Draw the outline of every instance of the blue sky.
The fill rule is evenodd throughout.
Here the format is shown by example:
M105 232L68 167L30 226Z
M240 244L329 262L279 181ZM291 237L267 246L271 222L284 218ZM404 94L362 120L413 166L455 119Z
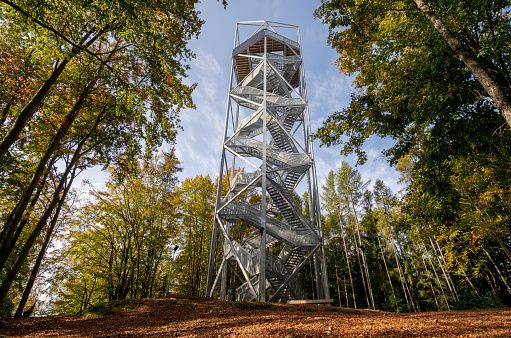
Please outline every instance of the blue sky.
M196 110L188 109L181 112L181 122L183 130L178 133L176 148L178 157L183 164L184 170L178 175L181 180L201 174L213 177L218 176L229 84L229 79L236 22L265 20L290 24L299 26L307 86L312 133L316 131L327 116L348 106L351 93L355 92L351 85L353 79L342 75L333 64L339 55L327 45L328 27L313 17L313 12L320 4L320 0L231 0L225 10L220 2L213 0L204 0L198 6L205 23L198 39L190 40L190 47L196 54L196 59L189 62L190 66L188 83L197 83L197 88L192 95L196 106ZM392 146L392 141L371 137L366 143L364 148L368 156L367 164L357 167L365 181L381 179L396 193L404 187L398 183L400 174L389 166L385 158L381 154L381 150ZM319 148L319 141L315 141L314 148L319 188L323 183L329 171L339 168L342 160L346 160L350 165L355 166L356 159L354 155L344 157L339 154L340 147ZM103 188L107 175L97 167L88 170L80 175L77 186L81 180L88 179L97 188Z
M340 110L349 104L350 96L354 90L351 85L353 79L340 74L333 64L338 54L327 45L328 28L313 17L314 10L320 5L320 1L302 0L260 0L256 1L238 0L231 0L224 11L222 4L212 0L204 0L199 6L201 16L206 22L198 39L191 41L190 46L197 56L191 63L188 81L199 85L193 95L196 110L184 110L181 115L183 130L178 135L176 148L178 157L183 163L184 171L179 174L180 179L201 174L214 177L218 175L230 73L231 59L236 22L266 20L298 25L300 29L303 57L305 67L312 132L316 131L326 117L332 113ZM382 140L375 137L369 140L365 148L369 158L365 165L357 167L365 181L381 179L396 192L403 187L398 184L399 174L389 166L381 154L382 149L392 144L390 140ZM331 170L338 168L343 159L354 166L356 162L355 156L341 157L339 153L340 147L320 148L317 140L314 146L319 185L321 186L327 173Z

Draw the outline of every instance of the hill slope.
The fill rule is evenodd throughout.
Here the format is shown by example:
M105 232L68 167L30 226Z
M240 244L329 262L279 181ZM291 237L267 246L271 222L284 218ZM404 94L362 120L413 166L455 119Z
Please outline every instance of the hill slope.
M85 316L57 316L17 319L6 319L1 324L0 337L55 337L59 336L78 337L317 337L328 335L354 337L511 337L511 308L499 309L423 313L417 314L398 314L379 311L346 309L334 307L249 303L190 300L145 299L115 302L101 308L91 309Z

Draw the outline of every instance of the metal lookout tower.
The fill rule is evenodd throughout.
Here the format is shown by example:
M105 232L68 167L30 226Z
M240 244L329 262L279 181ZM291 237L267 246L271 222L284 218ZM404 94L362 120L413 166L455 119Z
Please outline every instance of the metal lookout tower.
M250 301L282 301L308 299L296 278L298 272L313 260L315 297L319 299L330 298L324 252L316 175L310 131L310 123L299 30L298 26L266 21L252 22L238 22L236 28L222 152L207 282L206 295L212 297L219 281L221 301L226 299L228 268L241 280L231 299ZM309 217L305 216L293 195L295 191L308 192ZM260 194L261 198L252 203L241 201L241 196L248 192ZM222 251L220 266L215 260L217 249ZM245 40L240 39L245 30L250 31ZM240 227L245 230L240 238ZM216 245L221 234L221 245ZM294 38L285 37L291 32ZM223 175L227 175L227 180L222 181ZM245 169L236 171L240 166Z

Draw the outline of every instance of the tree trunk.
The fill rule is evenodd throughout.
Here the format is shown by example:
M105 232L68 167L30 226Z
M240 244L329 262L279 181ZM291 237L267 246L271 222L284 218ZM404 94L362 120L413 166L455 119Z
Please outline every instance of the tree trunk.
M429 261L436 278L438 284L441 290L442 294L447 306L447 307L450 312L450 308L443 288L437 273L430 255L427 255L428 261ZM427 248L425 244L423 242L424 248L427 254Z
M424 266L426 275L430 284L431 289L433 294L436 305L438 311L440 311L439 305L433 285L431 279L429 275L429 271L427 267L427 265L424 258L424 255L421 253L420 255ZM427 250L425 253L426 253L427 256ZM420 245L419 248L421 249Z
M462 268L461 271L467 282L469 283L476 294L478 297L479 295L479 294L477 290L470 279L467 275L464 268ZM457 258L455 257L457 265L460 266L461 266Z
M90 292L86 295L84 304L83 305L83 309L80 309L80 311L86 310L85 309L89 306L92 295L95 288L96 280L97 279L94 279Z
M419 312L420 310L416 301L413 296L411 292L412 288L412 286L409 280L407 282L406 280L404 272L404 268L402 268L402 274L404 279L405 277L405 286L409 296L410 300L411 303L415 312ZM399 248L399 243L396 241L394 241L394 244L397 249L398 247L404 263L405 262L407 261L407 258L404 250L400 247Z
M511 254L509 250L498 235L494 233L494 235L497 240L502 251L503 251L507 258L510 263L511 261Z
M78 160L82 155L81 150L83 146L97 127L98 126L105 111L103 111L98 116L93 126L87 135L82 138L77 146L77 147L70 162L66 168L47 208L31 233L26 240L16 260L11 268L7 273L0 287L0 303L2 303L14 279L24 263L29 253L40 233L46 224L47 220L51 215L57 204L60 199L60 194L64 188L65 181L71 170L76 164Z
M357 253L357 257L359 264L361 272L362 281L364 286L364 290L367 306L369 308L371 308L370 293L369 289L370 287L367 281L365 257L362 250L362 244L358 224L357 216L353 206L354 215L353 216L356 227L356 231L358 235L358 242L357 239L357 235L353 232L354 241ZM348 203L348 210L351 214L351 208ZM350 201L352 201L350 195ZM360 257L362 256L362 262Z
M23 310L27 302L40 267L42 261L46 252L47 247L53 234L60 212L64 204L65 199L75 177L76 167L74 167L73 171L70 178L58 203L58 206L53 216L49 227L47 231L45 239L40 250L37 258L33 268L21 299L15 314L15 318L21 318L23 314Z
M507 282L505 276L504 276L499 268L488 252L483 248L482 249L485 253L494 266L503 282L510 293L511 293L511 288L509 284Z
M396 307L397 305L397 300L390 274L388 268L382 245L381 244L380 237L378 233L376 233L378 244L380 247L381 254L383 259L385 268L388 278L391 288L392 294L394 298L395 304ZM374 219L373 217L373 221L374 223Z
M429 6L425 0L413 0L418 7L429 20L455 53L462 61L477 80L483 87L495 104L500 113L505 119L509 126L511 126L511 91L503 76L497 71L485 67L479 63L473 53L464 47L443 22Z
M0 287L0 303L3 301L11 285L26 259L32 247L56 206L60 198L60 194L64 187L64 182L71 169L76 163L79 157L79 152L75 152L73 159L66 169L60 181L58 186L55 190L53 197L47 208L41 218L36 225L34 229L25 242L16 260L11 268L7 273Z
M492 290L493 295L498 298L498 293L496 287L497 289L497 283L490 269L486 266L487 273L483 271L483 273L486 277L486 279ZM492 282L493 279L493 284ZM491 276L491 280L490 278Z
M371 309L376 309L375 306L374 300L368 267L365 253L362 249L363 245L361 240L360 229L358 220L352 195L349 195L353 213L355 223L358 237L359 244L358 249L361 254L363 263L363 276L365 273L365 281L367 288L368 295L370 300L370 304L368 301L368 306L373 308Z
M341 215L339 210L339 219L341 230L341 234L343 241L343 246L346 258L350 281L352 291L352 295L354 303L354 308L356 309L357 308L357 304L356 304L354 287L351 270L347 248L345 237L344 228L341 221Z
M453 297L457 302L458 300L457 293L454 284L452 280L448 269L447 264L445 264L445 269L444 267L444 263L446 263L442 252L440 246L436 247L431 237L430 236L430 241L433 247L433 251L434 251L438 261L447 284L450 290ZM438 246L438 243L435 237L435 241ZM437 249L439 253L439 255L436 254L436 253Z
M7 118L8 113L10 109L10 108L14 102L15 98L15 95L13 95L9 100L4 107L4 108L2 111L2 115L0 118L0 127L2 127L5 122L5 121Z
M334 264L335 268L336 278L337 287L339 303L339 307L342 307L341 298L341 293L339 283L339 279L337 265L336 259L334 259Z
M16 230L13 236L9 241L3 242L0 246L0 272L4 268L9 256L14 248L18 239L22 232L25 225L29 222L30 213L24 215L25 216L21 223L16 228ZM41 193L45 185L46 181L49 171L53 165L57 158L58 157L54 157L50 162L45 173L36 193L32 199L30 205L28 208L31 212L32 211L39 199ZM7 231L7 228L3 228L5 229L4 235Z
M408 288L406 284L406 280L403 271L402 271L397 251L394 238L393 237L391 233L392 246L394 253L395 258L397 267L405 298L409 310L411 310L409 297L407 292Z
M33 115L61 74L65 68L69 61L69 59L63 59L53 70L50 76L43 84L35 95L21 111L15 121L11 128L0 143L0 164L10 148L10 147L16 140L28 121Z
M37 167L29 184L25 190L13 214L12 219L8 220L5 225L7 230L2 241L5 244L9 243L13 237L17 227L23 216L34 191L39 183L40 179L44 172L46 165L59 145L83 106L86 98L91 91L92 85L87 85L79 99L74 106L69 112L57 132L52 138L48 147L45 153L39 162ZM3 256L5 252L0 252Z

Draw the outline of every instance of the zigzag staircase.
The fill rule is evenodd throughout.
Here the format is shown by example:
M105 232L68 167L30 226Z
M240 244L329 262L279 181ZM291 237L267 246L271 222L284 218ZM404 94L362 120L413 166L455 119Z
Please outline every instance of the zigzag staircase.
M246 41L238 45L233 51L233 72L237 85L230 90L230 98L237 106L237 110L252 111L236 125L224 143L224 148L234 155L252 161L263 161L265 153L266 162L253 172L238 172L230 182L229 191L223 202L217 205L217 217L230 227L242 222L251 226L256 230L249 238L245 238L241 243L226 237L223 246L223 260L236 261L247 276L245 282L236 289L236 299L249 301L258 299L261 268L260 259L261 250L266 250L264 268L266 279L265 291L285 302L292 299L307 299L306 295L295 279L297 269L303 267L304 259L310 259L311 255L321 244L316 223L305 217L292 194L313 165L312 155L303 149L309 149L306 134L307 101L302 80L302 65L300 45L295 41L278 34L268 26L255 33ZM250 204L231 198L244 190L261 188L262 172L266 172L266 192L270 198L266 206L265 220L261 212L262 203ZM264 219L266 226L266 248L261 248L260 236L257 230L262 227ZM303 133L301 144L296 138L297 131L302 126ZM279 255L270 254L279 242ZM267 131L268 141L263 145L262 136Z

